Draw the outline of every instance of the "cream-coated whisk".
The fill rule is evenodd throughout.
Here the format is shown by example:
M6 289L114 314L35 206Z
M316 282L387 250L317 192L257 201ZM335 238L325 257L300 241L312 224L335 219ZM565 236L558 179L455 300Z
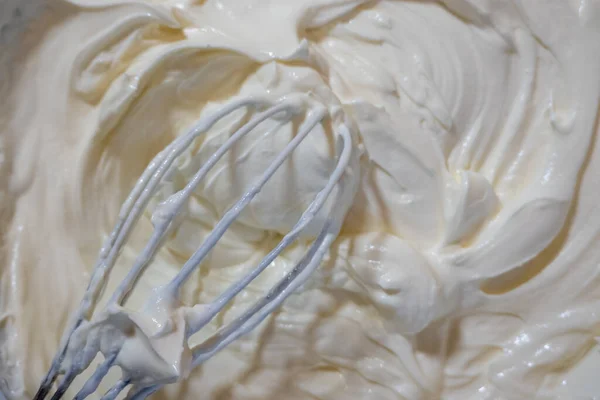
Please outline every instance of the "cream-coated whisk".
M203 118L184 135L178 137L154 158L140 177L121 209L116 226L101 249L83 299L61 341L59 349L35 396L36 400L62 398L77 376L82 374L100 353L103 359L77 393L74 399L83 399L94 393L113 365L121 367L122 376L101 399L113 399L126 390L129 399L144 399L164 385L184 378L185 372L204 362L239 337L252 330L302 284L319 265L341 228L342 223L352 203L358 184L358 157L354 144L355 140L343 118L343 112L333 116L324 105L307 94L294 94L275 100L260 98L245 98L231 102L213 115ZM181 287L214 247L226 231L303 140L307 140L315 127L328 120L336 137L336 163L326 184L317 194L297 222L273 249L251 270L210 303L173 310ZM227 212L171 281L156 289L146 308L134 317L124 311L123 304L147 266L151 263L167 236L178 223L177 217L189 198L216 163L243 137L256 130L269 118L287 121L300 120L298 131L282 151L276 155L265 171ZM97 311L96 300L104 287L119 254L134 227L165 176L178 158L196 139L224 118L241 109L251 110L253 116L227 139L196 172L183 189L172 195L155 209L152 216L154 231L123 281L119 285L104 308ZM131 365L127 357L135 346L142 346L142 354L163 360L170 357L148 344L170 336L177 337L187 346L187 340L206 325L239 293L296 240L332 196L333 203L318 234L303 256L290 272L258 301L230 323L223 326L213 335L199 345L189 348L188 357L173 356L175 363L154 368L143 360ZM163 323L159 332L152 336L133 341L136 322L151 310L161 309Z

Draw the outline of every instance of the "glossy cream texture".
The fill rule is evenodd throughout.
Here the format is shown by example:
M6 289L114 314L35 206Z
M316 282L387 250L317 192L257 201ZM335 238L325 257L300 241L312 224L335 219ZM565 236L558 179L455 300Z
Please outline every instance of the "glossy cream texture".
M52 4L23 37L22 51L3 99L1 184L3 223L0 306L0 388L12 398L31 398L52 358L69 315L81 298L100 243L114 222L122 201L150 159L175 137L231 99L248 96L308 93L331 109L342 109L357 135L356 151L361 154L361 183L354 205L333 248L313 277L256 331L236 342L181 382L163 389L154 398L205 399L565 399L566 374L592 346L600 330L600 283L598 279L600 212L595 205L600 178L595 134L600 88L600 7L596 1L485 0L409 1L258 0L246 1L80 1ZM325 123L316 129L224 238L182 293L184 304L206 303L261 259L287 230L326 181L334 165L333 133ZM137 308L155 287L168 282L228 208L294 134L298 126L273 120L261 132L249 137L222 160L194 196L178 227L136 288L126 307ZM282 256L201 334L206 336L236 316L286 273L314 237L315 227ZM163 185L154 204L177 191L226 137L233 116L190 149ZM109 296L151 232L149 211L112 273L105 297Z

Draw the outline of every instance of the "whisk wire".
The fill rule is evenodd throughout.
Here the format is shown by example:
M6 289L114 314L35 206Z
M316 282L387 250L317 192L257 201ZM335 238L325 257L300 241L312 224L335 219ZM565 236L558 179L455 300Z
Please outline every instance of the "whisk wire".
M247 107L255 102L259 105L265 102L250 98L234 101L224 107L218 112L206 118L202 119L185 135L178 137L152 160L137 182L121 208L116 225L111 232L100 250L98 259L93 269L91 278L79 307L74 316L70 329L65 330L57 353L33 400L42 400L46 397L57 377L73 332L78 329L91 308L98 293L105 283L105 277L110 271L124 243L128 238L131 231L146 207L162 178L175 160L200 134L204 133L225 116L243 107Z

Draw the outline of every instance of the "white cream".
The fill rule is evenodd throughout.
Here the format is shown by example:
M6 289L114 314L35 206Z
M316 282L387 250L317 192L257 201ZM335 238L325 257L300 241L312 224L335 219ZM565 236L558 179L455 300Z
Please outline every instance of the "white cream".
M4 160L0 166L0 195L5 200L0 292L0 389L13 398L31 398L51 361L67 319L80 300L103 235L111 229L122 201L151 158L173 139L235 97L308 93L336 116L343 111L357 137L356 151L361 153L361 184L353 207L327 259L308 282L265 323L192 372L187 380L167 387L154 398L261 399L490 399L567 398L562 387L567 373L592 346L600 329L597 237L600 226L600 213L595 204L598 172L595 135L600 85L600 7L596 1L448 0L444 2L307 0L303 1L78 1L51 4L22 39L22 57L12 61L14 78L6 90L6 110L0 111ZM143 333L120 356L122 365L153 365L185 376L187 354L179 329L168 340L145 341L156 326L134 312L157 287L169 281L221 217L296 132L298 126L273 119L266 125L277 129L265 137L249 136L220 162L193 198L179 226L139 283L126 306ZM334 164L334 132L324 123L309 136L222 240L182 294L181 301L188 306L207 303L263 257L290 228L328 178ZM197 343L252 304L293 266L320 227L318 220L297 245L278 258L227 310L191 341ZM162 187L151 208L180 189L225 137L220 130L235 117L212 130L187 153ZM101 302L106 302L151 233L150 209L115 268ZM153 349L163 361L139 357ZM182 308L173 311L181 327Z

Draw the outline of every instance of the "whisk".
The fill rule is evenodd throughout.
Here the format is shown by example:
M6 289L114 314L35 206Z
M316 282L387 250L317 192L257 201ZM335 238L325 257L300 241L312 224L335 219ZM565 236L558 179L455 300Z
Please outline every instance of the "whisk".
M185 377L186 372L204 362L235 340L255 328L295 290L306 281L323 259L331 244L336 238L356 192L358 179L358 157L353 144L354 139L339 107L333 112L308 94L294 94L276 99L249 97L230 102L214 114L201 119L185 134L178 137L153 159L141 176L121 208L116 226L102 246L83 299L64 333L57 353L35 396L36 400L62 398L77 376L90 367L93 360L101 353L104 359L75 395L74 399L84 399L94 392L113 366L121 366L122 376L103 396L103 400L114 399L128 387L127 399L144 399L165 385ZM284 121L302 118L299 130L261 175L226 213L170 282L156 289L144 312L156 319L151 310L160 314L162 322L154 335L134 344L151 342L172 335L187 348L187 340L206 325L241 291L298 238L333 194L334 201L317 236L294 268L259 300L231 322L224 325L205 341L189 349L188 356L172 355L175 361L168 366L165 353L147 346L146 353L158 352L165 365L139 367L129 362L124 354L129 349L131 332L125 332L141 318L125 311L122 306L144 269L151 262L170 231L177 225L177 218L186 202L210 170L236 143L266 120L275 117ZM173 309L181 287L237 218L290 155L315 127L327 118L331 121L336 138L336 163L326 184L317 194L296 223L272 250L247 274L234 283L209 304ZM206 132L220 120L240 109L251 110L255 115L232 134L207 160L184 187L157 206L152 215L153 233L126 276L113 293L104 309L96 313L95 301L104 287L121 249L162 180L179 156L202 134ZM183 317L178 317L177 310L183 310Z

